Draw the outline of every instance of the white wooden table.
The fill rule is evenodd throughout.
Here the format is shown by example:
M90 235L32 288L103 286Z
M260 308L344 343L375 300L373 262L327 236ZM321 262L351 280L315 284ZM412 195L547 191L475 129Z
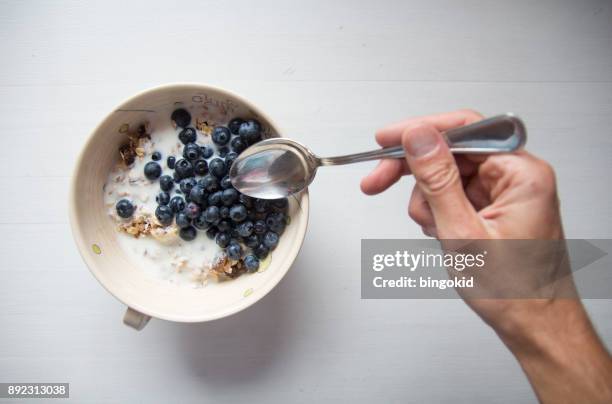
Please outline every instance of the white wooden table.
M4 168L0 177L0 325L0 381L65 381L71 384L71 403L296 402L530 402L536 400L518 365L494 334L460 301L372 301L360 299L359 245L363 237L420 237L420 229L407 218L406 207L413 180L407 178L381 196L365 197L357 185L373 163L322 170L311 188L312 208L308 236L295 265L279 286L255 306L227 319L199 325L183 325L153 320L142 333L121 325L123 306L100 287L83 264L73 243L67 219L67 193L74 159L93 126L124 98L144 88L167 82L190 81L210 83L232 89L257 103L290 134L322 155L365 150L374 146L373 131L382 124L412 115L471 107L489 115L513 110L526 120L530 134L529 149L550 161L557 170L567 237L612 238L612 211L609 176L612 166L612 4L606 0L487 1L465 0L391 1L190 1L112 1L96 2L0 1L0 161ZM606 345L612 345L612 303L606 300L585 302Z

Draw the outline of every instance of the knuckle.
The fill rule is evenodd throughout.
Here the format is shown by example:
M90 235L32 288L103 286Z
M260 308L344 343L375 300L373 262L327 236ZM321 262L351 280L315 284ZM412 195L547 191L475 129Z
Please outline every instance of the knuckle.
M532 188L535 192L539 194L550 195L556 194L556 179L554 170L552 166L548 163L539 159L536 166L536 175L533 179L532 184Z
M411 201L408 207L408 214L411 219L417 222L419 217L418 209L415 202Z
M411 202L408 207L408 214L411 219L417 223L421 225L427 225L431 224L432 220L427 213L427 207L423 204Z
M426 168L417 178L423 192L430 195L435 195L441 193L460 182L460 178L458 170L453 161L444 161Z
M548 162L542 161L541 164L541 168L543 176L543 177L548 183L553 184L554 184L556 180L554 168Z

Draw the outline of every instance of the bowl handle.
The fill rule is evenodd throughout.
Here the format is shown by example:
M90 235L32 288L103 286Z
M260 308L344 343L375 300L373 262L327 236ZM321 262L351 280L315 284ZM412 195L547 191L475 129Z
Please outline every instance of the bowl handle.
M133 328L138 331L142 330L147 324L151 318L150 316L146 315L135 310L129 307L128 307L123 318L123 323L128 326Z

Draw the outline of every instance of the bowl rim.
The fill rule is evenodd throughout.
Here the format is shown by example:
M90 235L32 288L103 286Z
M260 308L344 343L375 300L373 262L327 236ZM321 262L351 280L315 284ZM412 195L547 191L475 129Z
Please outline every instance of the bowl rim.
M250 101L232 91L212 85L194 82L174 82L150 87L124 99L102 118L89 134L81 147L72 171L69 196L68 213L72 236L77 246L78 251L90 272L104 289L119 301L127 306L143 314L156 318L174 322L191 323L211 321L235 314L251 306L260 300L279 284L293 265L303 245L307 230L309 218L309 194L307 188L299 194L301 211L305 216L302 228L298 230L298 241L291 254L284 271L278 276L252 292L247 299L242 300L229 309L220 310L212 315L181 317L174 316L144 307L132 299L131 294L122 294L110 289L101 279L97 265L88 252L89 248L85 240L76 211L77 200L76 189L79 169L82 165L85 158L85 152L111 114L130 102L149 93L179 88L192 89L196 88L205 91L214 91L232 97L263 118L274 130L279 136L284 137L277 124L273 120Z

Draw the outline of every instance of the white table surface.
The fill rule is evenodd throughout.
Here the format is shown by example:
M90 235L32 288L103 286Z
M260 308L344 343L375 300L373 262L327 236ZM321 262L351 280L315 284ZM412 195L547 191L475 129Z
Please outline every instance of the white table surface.
M67 215L67 196L74 159L92 128L125 97L156 84L180 81L206 82L232 89L257 103L288 133L322 155L365 150L374 146L373 132L380 125L413 115L470 107L489 115L513 110L525 119L530 133L529 149L552 163L557 170L567 237L612 238L612 213L609 175L612 165L612 4L606 0L488 1L465 0L391 1L199 1L188 2L126 1L0 1L0 160L4 169L0 176L0 310L0 381L70 381L72 403L295 402L531 402L536 400L519 366L490 329L460 301L373 301L360 299L360 242L361 238L420 237L420 229L406 217L406 204L413 182L407 178L382 195L368 198L359 192L359 179L373 167L373 163L323 170L311 188L311 218L305 244L292 270L277 288L255 306L232 317L206 324L184 325L154 320L140 334L121 324L124 307L99 286L81 260L71 237ZM606 345L612 345L612 305L609 299L585 303Z

